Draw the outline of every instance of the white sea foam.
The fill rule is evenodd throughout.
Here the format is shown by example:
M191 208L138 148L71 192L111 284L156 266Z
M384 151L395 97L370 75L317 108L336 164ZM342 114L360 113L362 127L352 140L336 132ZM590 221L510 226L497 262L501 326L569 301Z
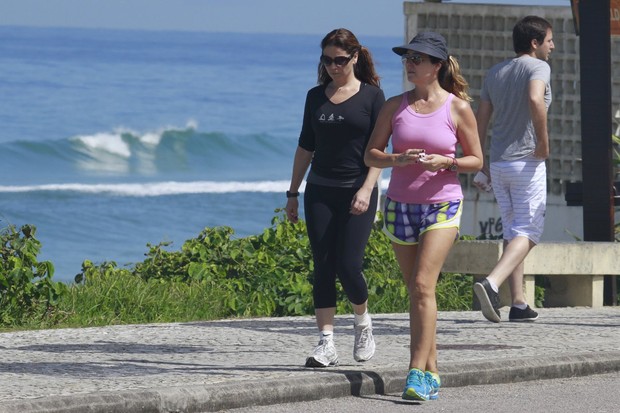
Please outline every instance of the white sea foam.
M136 183L112 184L81 184L77 183L22 186L0 186L0 193L52 192L71 192L89 194L95 194L139 197L144 196L156 196L190 194L196 194L250 192L268 193L273 192L283 192L288 189L289 181L281 181L238 182L234 181L222 182L204 181L182 182L168 181L170 182ZM300 189L303 191L305 185Z
M97 151L103 151L127 158L131 157L131 152L129 144L123 140L122 134L128 134L133 136L143 143L155 146L159 144L165 132L172 131L197 130L198 122L190 118L186 123L185 127L172 126L172 125L161 127L155 131L146 132L142 133L124 126L116 127L113 132L102 132L91 135L80 135L73 138L73 140L79 141L89 149Z
M147 133L139 137L141 142L145 143L150 145L157 146L161 140L162 136L162 133Z
M170 125L163 127L159 128L156 132L148 132L141 134L135 131L127 131L135 136L138 136L138 139L143 143L148 144L153 146L157 146L160 142L165 132L173 131L196 130L198 126L197 120L189 119L186 124L184 128L179 127Z
M84 146L77 149L88 155L88 157L77 159L76 163L79 169L85 170L109 172L128 172L132 168L129 163L134 159L138 161L133 167L138 171L146 175L150 175L156 171L155 158L155 152L166 132L174 131L195 130L198 124L195 120L189 119L184 128L175 126L165 126L153 131L143 133L124 126L116 127L113 132L103 132L90 135L84 135L76 136L71 140L79 142ZM124 135L129 135L138 140L143 146L136 149Z
M73 138L85 145L89 150L96 151L104 151L124 158L128 158L132 155L128 144L122 140L122 137L120 133L98 133L93 135L79 136Z
M156 196L190 194L228 193L243 192L249 193L254 192L262 193L283 192L289 188L289 181L280 180L278 181L259 181L255 182L229 181L218 182L212 181L201 181L181 182L175 181L144 183L98 184L87 184L75 183L17 186L0 186L0 193L56 192L68 192L139 197L144 196ZM382 192L388 187L389 179L382 179L380 185ZM305 188L305 182L299 187L302 193Z

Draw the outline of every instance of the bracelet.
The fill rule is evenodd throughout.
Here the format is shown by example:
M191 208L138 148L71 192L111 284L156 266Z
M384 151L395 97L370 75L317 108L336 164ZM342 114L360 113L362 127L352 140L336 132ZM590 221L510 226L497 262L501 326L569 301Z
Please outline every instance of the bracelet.
M291 192L287 190L286 193L286 197L289 198L295 198L299 196L301 194L298 192Z
M458 168L458 162L456 158L454 158L450 157L451 161L451 163L448 168L445 169L448 170L452 172L456 172Z

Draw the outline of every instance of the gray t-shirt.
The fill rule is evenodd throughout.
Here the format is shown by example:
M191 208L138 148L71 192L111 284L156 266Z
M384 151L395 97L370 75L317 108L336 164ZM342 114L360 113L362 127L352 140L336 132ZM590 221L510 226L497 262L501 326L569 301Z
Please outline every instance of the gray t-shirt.
M545 84L545 104L548 109L552 99L550 83L550 67L545 61L526 55L522 55L502 62L492 67L487 73L481 92L481 100L490 101L493 107L493 121L492 136L490 148L490 162L515 160L529 156L535 151L536 139L528 102L528 85L531 80L542 80Z

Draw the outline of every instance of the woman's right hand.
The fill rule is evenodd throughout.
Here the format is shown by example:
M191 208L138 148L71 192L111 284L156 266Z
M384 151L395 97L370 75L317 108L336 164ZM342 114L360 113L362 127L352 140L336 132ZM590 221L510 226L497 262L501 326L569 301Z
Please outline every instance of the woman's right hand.
M297 197L292 197L294 198L289 198L287 199L287 203L285 209L287 218L289 222L293 223L297 223L298 221L298 214L299 202Z
M425 149L409 149L402 153L398 154L395 159L395 166L404 166L414 164L419 162L421 158L425 156Z

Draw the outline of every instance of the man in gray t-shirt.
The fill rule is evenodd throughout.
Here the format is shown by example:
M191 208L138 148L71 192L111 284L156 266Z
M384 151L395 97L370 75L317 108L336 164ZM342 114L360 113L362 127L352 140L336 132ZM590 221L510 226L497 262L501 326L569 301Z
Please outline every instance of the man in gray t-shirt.
M490 162L518 160L531 155L536 150L537 136L533 123L532 110L529 103L530 95L530 82L538 80L544 84L544 90L545 116L552 99L550 84L550 68L547 62L527 54L523 54L493 66L486 75L481 94L481 101L491 105L494 116L490 152ZM542 139L546 137L546 133L541 130Z
M489 321L500 322L499 286L509 277L512 300L509 321L534 321L539 315L527 304L523 289L524 260L529 252L541 239L546 203L546 173L545 160L549 154L549 141L547 127L547 110L552 100L550 84L550 68L546 61L554 48L551 23L538 16L527 16L518 22L513 29L513 42L516 56L494 66L488 71L483 84L480 103L476 115L481 145L484 151L488 127L493 115L493 126L489 152L489 164L482 170L490 177L493 190L500 209L503 228L504 248L502 256L487 278L474 284L474 290L480 302L483 314Z

